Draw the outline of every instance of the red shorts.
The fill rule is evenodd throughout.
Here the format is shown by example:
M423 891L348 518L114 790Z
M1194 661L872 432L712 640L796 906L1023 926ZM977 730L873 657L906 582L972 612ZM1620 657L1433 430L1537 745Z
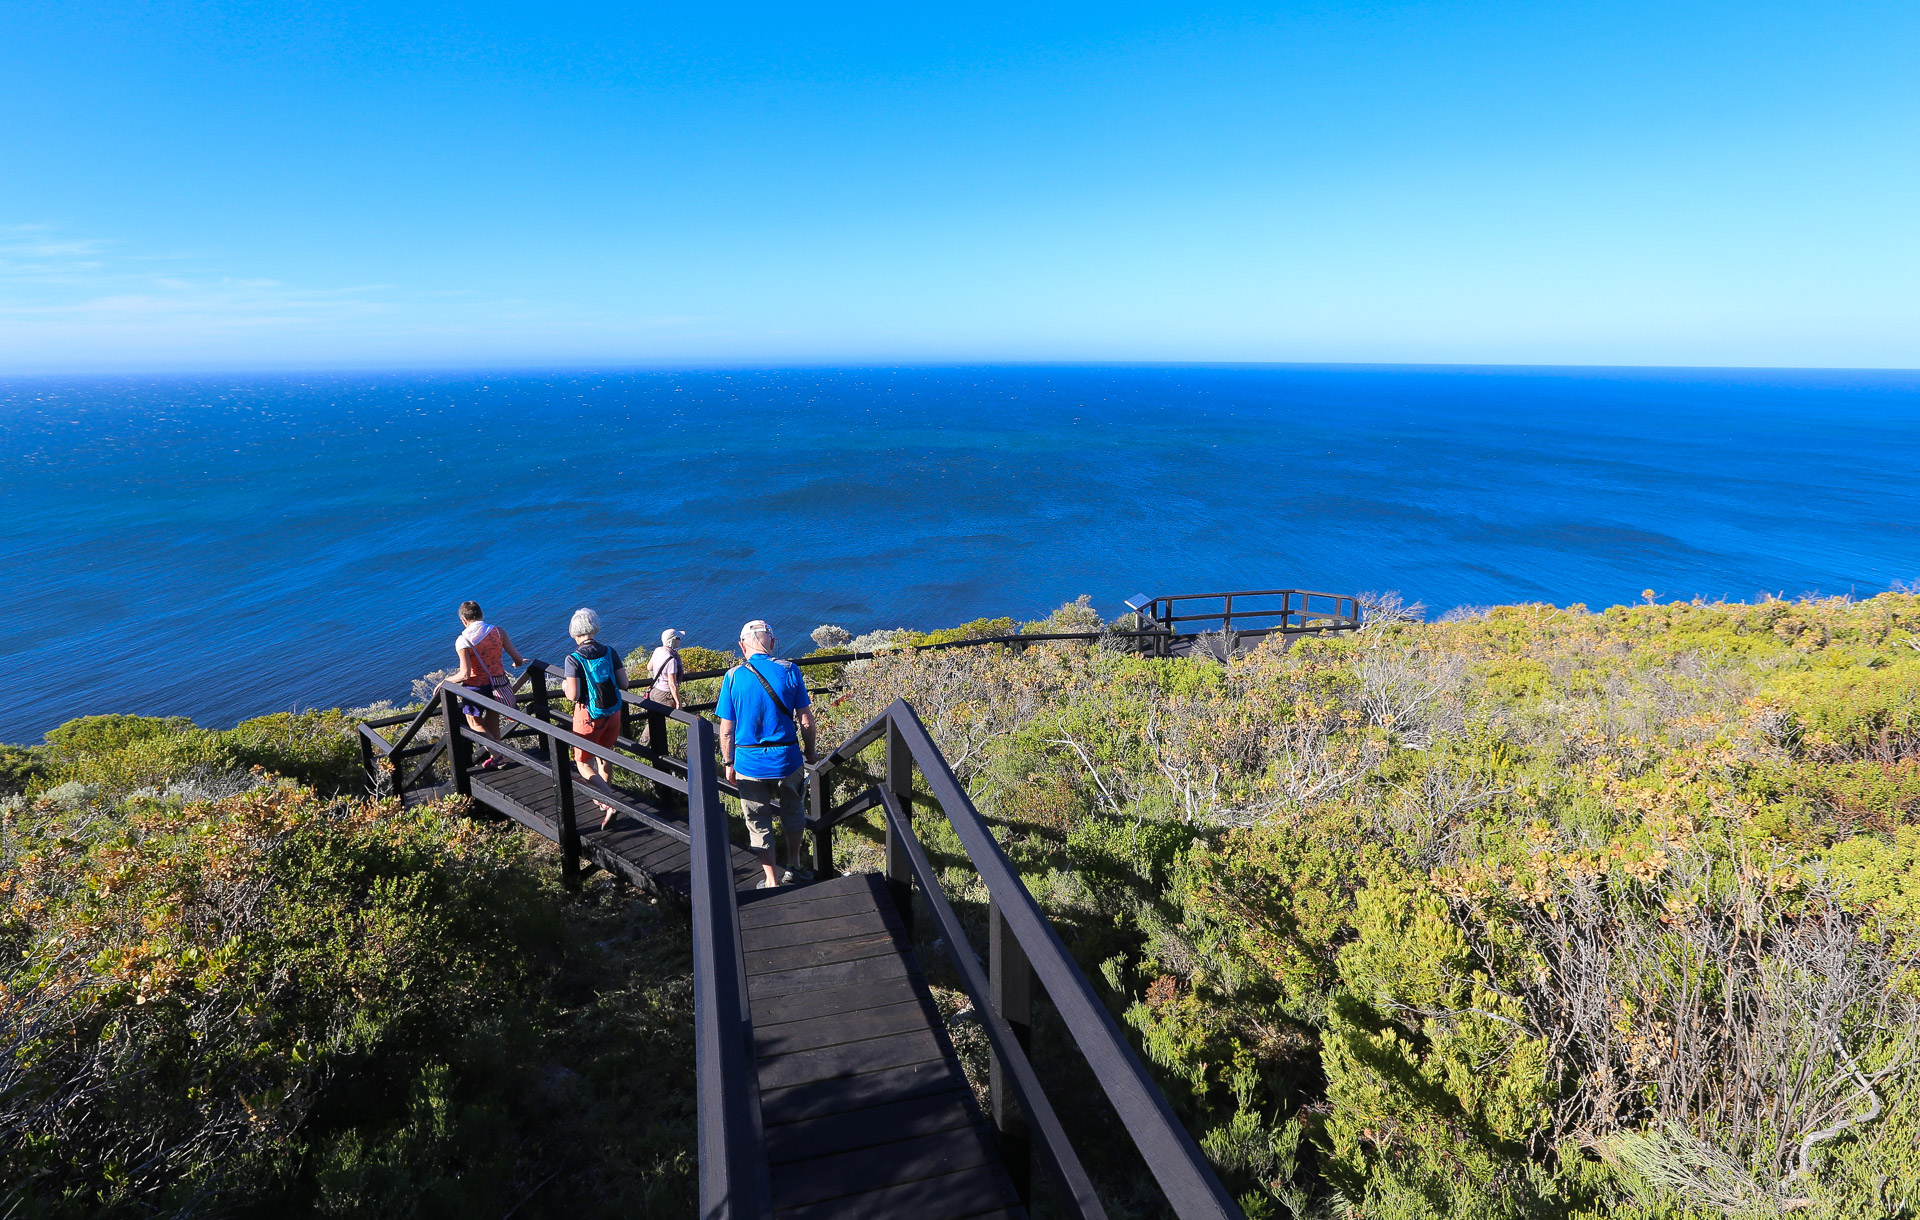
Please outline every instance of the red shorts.
M573 719L573 732L597 745L612 749L616 746L622 717L617 711L598 720L594 720L576 709ZM593 757L575 748L576 757L584 762Z

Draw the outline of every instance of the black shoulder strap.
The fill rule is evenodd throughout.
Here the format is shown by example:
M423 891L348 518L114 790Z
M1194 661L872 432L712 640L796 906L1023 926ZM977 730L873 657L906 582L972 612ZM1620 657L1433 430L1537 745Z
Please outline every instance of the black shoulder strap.
M780 697L772 685L760 671L751 664L751 658L743 661L742 666L756 678L779 710L791 720L794 716L793 712Z

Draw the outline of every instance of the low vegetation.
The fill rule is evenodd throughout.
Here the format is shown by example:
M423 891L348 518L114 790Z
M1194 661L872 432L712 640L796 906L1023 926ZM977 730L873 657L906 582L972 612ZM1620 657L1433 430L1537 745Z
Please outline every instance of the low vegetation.
M24 791L0 802L0 1214L8 1217L257 1215L402 1216L687 1214L692 1210L691 1005L685 926L642 898L601 885L581 900L561 898L552 864L529 838L471 819L458 799L408 810L343 794L358 761L341 712L270 716L215 733L176 720L102 715L65 724L34 751L14 751Z
M849 675L829 740L899 695L912 701L1090 973L1100 977L1187 1120L1252 1216L1905 1216L1920 1207L1920 596L1891 594L1872 599L1586 608L1514 605L1428 625L1383 615L1360 634L1270 646L1222 665L1056 646L899 655Z
M1920 1199L1920 595L1861 600L1494 609L1424 624L1383 609L1365 631L1211 661L1150 659L1079 643L914 652L910 645L1015 633L1009 621L868 642L817 704L832 742L897 697L909 699L1250 1217L1913 1216ZM350 713L271 716L222 733L143 717L88 717L0 759L0 1033L0 1215L690 1215L692 1208L691 1038L684 920L605 884L580 900L561 895L543 849L448 802L406 811L355 795ZM1038 1058L1117 1215L1156 1215L1157 1197L1043 1010ZM936 814L921 830L963 912L978 920L982 896ZM1082 603L1027 631L1098 629ZM844 835L843 865L870 866L874 839ZM955 1023L963 1058L982 1064L977 1028ZM842 631L814 643L834 651L861 644Z

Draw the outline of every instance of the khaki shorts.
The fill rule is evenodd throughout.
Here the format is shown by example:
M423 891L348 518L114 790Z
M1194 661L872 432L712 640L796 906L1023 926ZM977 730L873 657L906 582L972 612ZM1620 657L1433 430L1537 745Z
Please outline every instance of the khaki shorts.
M758 850L771 848L775 814L780 816L789 851L795 851L804 828L803 777L805 768L798 768L781 779L762 779L739 775L737 781L751 845Z

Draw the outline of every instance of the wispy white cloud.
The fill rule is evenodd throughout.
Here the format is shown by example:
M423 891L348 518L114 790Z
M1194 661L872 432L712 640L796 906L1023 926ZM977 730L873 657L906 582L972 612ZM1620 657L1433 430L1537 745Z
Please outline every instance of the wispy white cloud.
M455 290L424 290L393 283L299 284L268 276L222 274L203 254L138 252L109 239L72 235L45 224L0 225L0 369L77 368L213 362L264 363L538 357L543 352L613 356L647 347L646 338L712 321L688 317L628 317Z

